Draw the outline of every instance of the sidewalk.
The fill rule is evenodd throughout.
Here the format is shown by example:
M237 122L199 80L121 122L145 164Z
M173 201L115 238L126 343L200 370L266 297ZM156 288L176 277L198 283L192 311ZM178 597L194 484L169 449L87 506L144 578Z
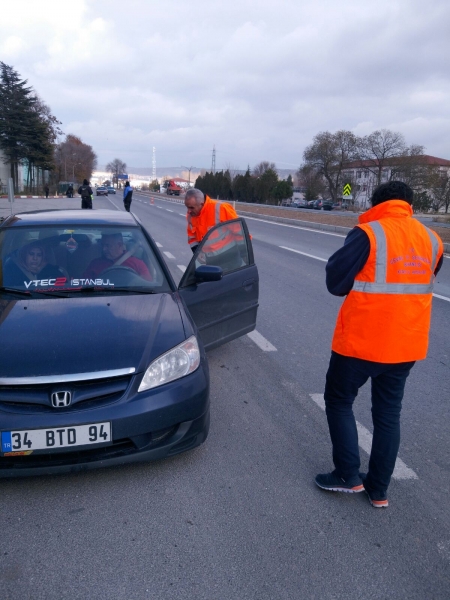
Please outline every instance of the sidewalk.
M76 197L69 199L64 196L47 198L40 196L42 197L24 198L20 197L15 199L12 205L12 214L23 212L50 209L81 209L81 197ZM11 205L9 202L7 197L0 197L0 218L11 215Z

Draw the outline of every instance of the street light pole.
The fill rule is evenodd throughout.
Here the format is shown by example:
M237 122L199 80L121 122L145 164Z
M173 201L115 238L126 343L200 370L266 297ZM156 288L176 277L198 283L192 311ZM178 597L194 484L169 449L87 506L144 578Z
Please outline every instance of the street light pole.
M189 167L189 168L185 166L181 166L181 168L183 168L187 170L188 170L189 174L189 188L190 186L190 178L191 170L196 167L192 167L194 166Z

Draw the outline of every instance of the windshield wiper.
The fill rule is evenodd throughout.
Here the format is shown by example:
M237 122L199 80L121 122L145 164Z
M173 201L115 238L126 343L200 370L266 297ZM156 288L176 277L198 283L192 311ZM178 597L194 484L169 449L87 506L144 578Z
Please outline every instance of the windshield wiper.
M5 287L0 287L0 292L4 292L13 294L24 295L30 297L36 294L52 296L64 297L68 297L67 293L63 293L63 291L57 290L53 291L49 290L36 289L24 290L15 288Z
M30 291L13 288L2 286L0 288L0 292L4 292L9 293L21 295L30 296L33 294Z
M70 293L93 292L100 292L115 293L113 292L140 294L155 294L156 292L151 289L136 288L128 287L112 287L92 286L83 287L64 290Z

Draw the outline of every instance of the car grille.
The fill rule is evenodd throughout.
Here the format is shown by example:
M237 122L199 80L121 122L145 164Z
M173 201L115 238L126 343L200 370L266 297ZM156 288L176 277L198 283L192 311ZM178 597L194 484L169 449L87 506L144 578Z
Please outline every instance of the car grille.
M0 386L0 410L6 412L30 414L58 412L58 414L99 407L113 403L119 400L128 388L132 375L127 376L67 383L33 385L29 386L5 385ZM67 407L54 408L51 403L51 393L62 390L71 391L72 397L71 404Z

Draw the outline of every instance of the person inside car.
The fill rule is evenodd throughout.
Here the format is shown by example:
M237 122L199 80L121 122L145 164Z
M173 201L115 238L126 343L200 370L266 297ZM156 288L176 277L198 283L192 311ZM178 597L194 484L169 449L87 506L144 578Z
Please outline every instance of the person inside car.
M47 262L46 254L44 245L38 241L34 241L23 246L16 257L13 257L4 264L3 275L4 286L17 287L22 287L31 281L52 279L62 277L63 273L58 267Z
M102 250L102 257L94 259L89 265L83 275L84 278L91 279L95 279L107 269L115 266L117 267L121 266L130 268L135 271L138 275L151 282L152 276L143 260L133 256L133 249L127 250L124 243L123 238L121 233L113 233L115 234L103 235L101 240Z

